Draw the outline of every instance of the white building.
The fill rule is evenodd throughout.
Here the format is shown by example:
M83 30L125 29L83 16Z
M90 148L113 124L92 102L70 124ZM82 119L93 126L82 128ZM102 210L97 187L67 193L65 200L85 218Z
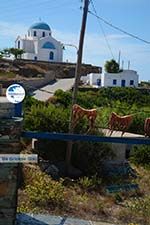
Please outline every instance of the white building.
M138 87L139 77L139 76L136 71L132 70L123 70L123 72L117 73L101 73L103 74L97 73L92 73L86 76L88 77L83 77L80 79L84 82L82 83L88 84L94 87L94 86L99 87Z
M63 58L63 47L61 43L52 37L52 33L50 28L49 25L43 22L39 22L34 24L29 28L28 33L28 34L23 37L18 36L15 42L15 47L21 49L23 49L25 52L22 56L23 59L36 60L46 61L50 62L62 62Z

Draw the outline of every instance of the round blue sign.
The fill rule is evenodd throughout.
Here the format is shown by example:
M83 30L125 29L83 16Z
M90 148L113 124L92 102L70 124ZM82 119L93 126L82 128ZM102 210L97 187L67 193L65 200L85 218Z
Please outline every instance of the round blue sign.
M8 100L12 103L17 104L23 101L25 97L25 90L21 85L17 84L12 84L14 85L10 85L7 89L6 92L6 96Z

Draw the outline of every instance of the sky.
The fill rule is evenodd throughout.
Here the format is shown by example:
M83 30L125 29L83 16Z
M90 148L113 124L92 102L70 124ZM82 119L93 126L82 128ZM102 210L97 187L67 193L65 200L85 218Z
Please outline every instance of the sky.
M41 20L49 24L52 31L52 36L65 44L72 44L78 46L82 17L82 9L83 3L79 0L4 0L0 0L0 49L7 47L13 47L15 40L18 35L25 35L28 29L32 24ZM128 69L128 62L130 59L130 68L137 71L141 80L150 80L149 70L150 72L150 45L135 39L107 25L89 13L88 15L83 53L83 62L103 67L106 61L113 58L118 61L119 50L121 53L121 62L124 61L124 69ZM150 15L150 0L93 0L98 15L118 27L143 39L150 41L150 31L149 27ZM76 62L77 57L77 53L75 48L66 45L64 52L64 61L68 60L70 62ZM89 10L93 12L92 4L89 5Z

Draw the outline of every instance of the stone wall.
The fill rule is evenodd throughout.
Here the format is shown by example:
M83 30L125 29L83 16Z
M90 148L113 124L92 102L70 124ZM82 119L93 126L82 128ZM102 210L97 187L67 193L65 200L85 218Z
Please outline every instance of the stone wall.
M55 80L55 73L54 73L51 71L48 72L48 73L43 76L45 77L39 78L32 78L28 79L8 80L2 80L0 81L0 85L4 86L3 87L3 88L7 88L9 86L13 84L19 83L20 84L24 87L26 91L30 91L35 90L42 87ZM0 92L1 94L1 90Z
M60 62L62 63L52 62L37 61L31 60L17 60L11 61L13 60L0 59L0 70L5 71L11 71L18 75L22 77L27 77L29 78L34 76L35 77L39 74L46 74L50 71L54 73L56 78L73 78L75 75L75 71L76 63L72 63ZM102 72L102 68L98 66L94 66L91 64L82 64L81 69L81 73L82 75L86 75L90 73L97 73Z
M23 87L24 85L25 90L28 91L32 91L42 87L46 85L55 80L55 74L51 71L48 72L50 73L44 74L46 75L42 78L37 79L36 77L36 79L24 80L18 83L20 83Z
M17 198L18 178L18 168L19 170L18 164L14 163L2 163L2 160L0 160L0 225L14 225L15 223L16 214L17 206ZM13 114L14 114L14 110L9 110L9 113L4 116L3 111L4 110L11 108L12 109L14 105L10 103L6 102L8 101L3 98L5 97L0 97L0 154L19 154L21 149L20 142L21 128L22 120L19 118L12 118Z

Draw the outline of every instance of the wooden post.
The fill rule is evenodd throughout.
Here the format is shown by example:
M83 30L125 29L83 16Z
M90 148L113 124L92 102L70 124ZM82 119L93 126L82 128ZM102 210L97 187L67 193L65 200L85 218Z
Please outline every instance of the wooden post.
M89 2L89 0L84 0L84 8L82 22L81 30L80 35L79 48L77 54L77 61L75 73L75 81L73 89L72 100L72 102L69 126L69 133L74 133L73 122L73 113L72 106L76 103L78 88L80 78L81 74L81 68L82 60L83 48L85 32L87 17ZM66 156L66 173L69 174L69 170L71 162L71 158L73 142L71 140L69 143L68 141Z

